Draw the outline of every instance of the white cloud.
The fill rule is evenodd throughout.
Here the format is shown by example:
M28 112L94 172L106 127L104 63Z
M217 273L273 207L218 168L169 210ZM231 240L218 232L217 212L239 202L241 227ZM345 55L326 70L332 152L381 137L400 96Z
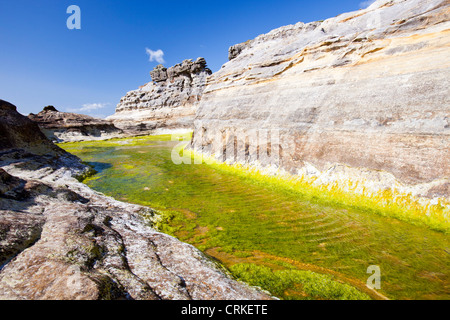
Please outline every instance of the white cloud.
M89 104L84 104L80 110L81 111L89 111L101 109L106 107L110 103L93 103Z
M150 62L155 61L161 64L165 63L164 56L164 52L160 49L159 49L156 51L146 48L146 52L149 56L149 60Z
M377 1L375 0L367 0L359 3L359 7L362 9L366 9L367 8L375 2Z
M83 104L81 108L70 108L66 110L69 112L75 113L80 112L86 112L88 113L92 111L102 109L111 104L109 103L90 103L88 104Z

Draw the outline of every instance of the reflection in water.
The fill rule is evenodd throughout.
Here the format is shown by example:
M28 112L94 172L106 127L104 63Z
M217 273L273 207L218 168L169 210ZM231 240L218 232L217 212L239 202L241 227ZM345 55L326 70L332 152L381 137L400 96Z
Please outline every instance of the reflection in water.
M112 164L108 163L98 162L87 162L85 163L93 169L94 169L97 174L100 173L105 170L108 169L112 168Z

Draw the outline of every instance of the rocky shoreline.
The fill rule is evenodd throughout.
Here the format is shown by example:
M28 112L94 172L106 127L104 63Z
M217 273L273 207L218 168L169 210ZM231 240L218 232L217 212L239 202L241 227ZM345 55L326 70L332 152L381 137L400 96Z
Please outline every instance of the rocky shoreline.
M195 248L151 228L158 214L150 208L119 202L92 190L75 179L89 174L90 169L77 158L50 142L92 140L153 133L163 130L194 130L190 147L196 152L231 164L238 163L266 169L270 173L286 173L313 180L315 184L336 187L370 196L391 191L425 200L424 206L448 203L450 194L450 142L448 80L450 76L450 61L448 57L450 3L442 0L378 0L367 9L343 14L325 21L285 26L230 48L228 62L214 75L207 67L205 59L187 60L168 69L159 64L151 73L152 81L122 97L114 115L102 120L76 114L59 112L53 107L47 107L37 115L21 116L13 104L0 100L0 299L69 299L208 300L249 299L253 300L272 299L271 295L232 279L224 270Z
M98 299L179 300L191 299L198 300L270 299L270 295L231 279L226 272L195 248L172 237L158 232L151 227L151 221L159 216L151 209L120 202L96 192L79 182L73 177L86 174L89 169L76 158L51 143L39 130L38 125L17 113L15 106L0 100L0 131L8 133L9 145L1 144L0 157L0 299L40 300L81 299L94 300Z
M450 64L445 48L449 43L449 1L437 0L418 1L378 0L366 9L347 13L322 21L285 26L229 48L229 61L212 75L202 57L195 61L189 60L168 69L158 65L151 73L153 81L123 97L110 121L125 131L134 134L151 133L158 129L190 129L195 133L190 147L197 152L230 163L242 163L270 169L277 169L313 181L318 185L337 185L342 189L366 194L370 196L389 191L402 197L410 195L425 203L435 204L442 200L448 202L450 194L449 148L448 83ZM279 158L274 165L270 161L274 154Z
M111 121L95 118L85 115L58 111L54 106L47 106L42 111L37 114L31 114L27 117L29 118L38 124L41 130L46 136L46 137L55 142L67 142L91 140L103 140L118 137L122 135L123 131L115 126Z

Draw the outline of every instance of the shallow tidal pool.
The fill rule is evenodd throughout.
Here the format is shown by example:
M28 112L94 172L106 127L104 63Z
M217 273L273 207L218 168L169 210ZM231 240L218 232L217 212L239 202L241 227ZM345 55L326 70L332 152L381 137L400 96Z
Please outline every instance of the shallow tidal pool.
M59 144L62 148L76 155L95 168L98 173L84 181L91 188L119 200L151 207L161 212L163 219L156 225L159 229L195 246L224 265L236 278L261 287L283 299L378 299L384 296L391 299L450 299L450 240L448 234L380 215L369 210L362 210L307 198L299 192L277 188L252 178L234 174L217 166L205 164L175 165L171 159L172 148L179 143L170 140L171 136L150 136L104 141ZM366 287L367 279L372 275L366 271L371 266L378 266L381 272L380 289L373 291Z

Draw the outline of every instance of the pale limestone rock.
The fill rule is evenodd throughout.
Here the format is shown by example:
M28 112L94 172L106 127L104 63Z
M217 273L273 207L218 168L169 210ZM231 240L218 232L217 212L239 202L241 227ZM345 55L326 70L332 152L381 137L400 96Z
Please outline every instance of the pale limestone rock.
M130 133L141 133L151 132L157 129L165 128L172 129L193 129L193 119L204 89L207 77L212 73L206 66L206 62L204 58L198 58L196 61L186 60L181 63L167 69L160 65L155 68L151 73L153 81L138 89L127 93L121 100L116 109L116 113L106 119L112 121L116 126Z
M272 130L281 136L279 143L272 144L272 151L280 153L280 167L294 174L308 172L302 168L312 165L325 183L337 182L345 184L352 178L377 190L401 185L417 194L433 198L439 196L449 197L450 160L450 97L449 93L450 65L450 2L441 0L378 0L367 9L343 14L321 22L303 23L282 27L230 49L230 61L210 77L196 115L193 147L198 151L214 155L219 159L267 165L266 161L257 158L258 152L271 145L248 137L252 130ZM223 149L215 150L210 146L218 134L228 149L238 144L246 152L244 157L231 153L224 157Z

